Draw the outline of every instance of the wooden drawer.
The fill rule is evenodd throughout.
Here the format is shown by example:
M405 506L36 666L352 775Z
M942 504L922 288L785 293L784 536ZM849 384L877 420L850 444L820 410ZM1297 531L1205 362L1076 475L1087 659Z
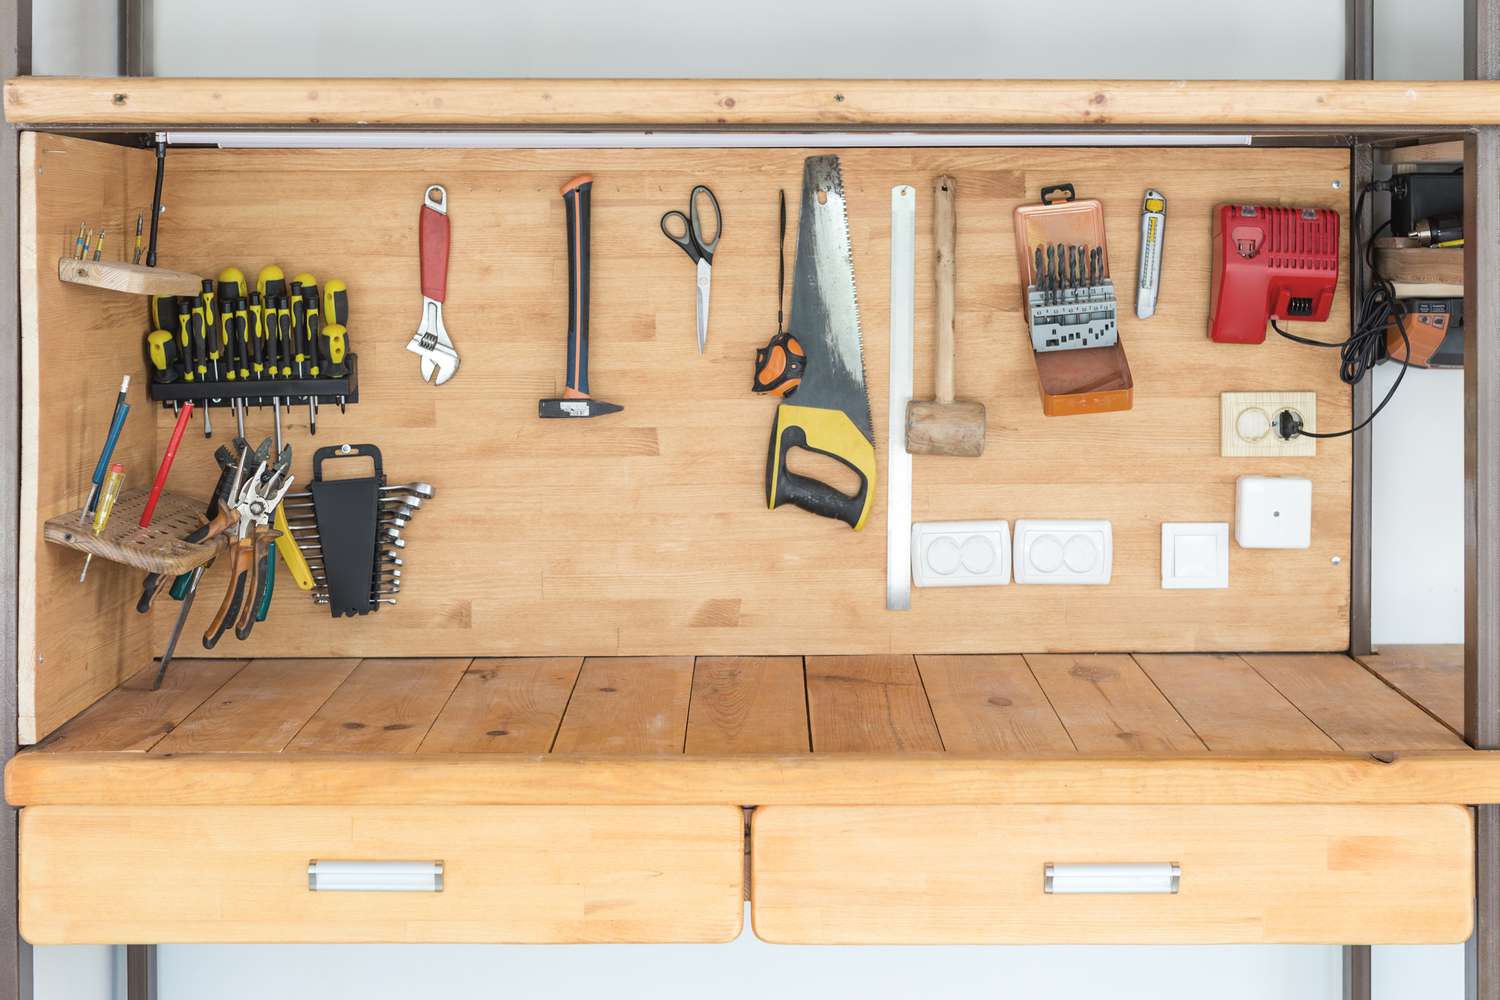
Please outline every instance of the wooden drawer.
M723 942L740 934L743 908L743 819L735 807L146 807L40 806L21 810L20 933L35 944L130 942ZM441 892L314 892L309 889L308 864L310 860L442 861L445 873Z
M757 937L778 943L1437 943L1465 940L1473 924L1472 820L1463 806L1292 806L769 807L755 811L752 832L752 920ZM1182 874L1177 894L1053 895L1044 893L1044 867L1050 863L1128 863L1176 862Z

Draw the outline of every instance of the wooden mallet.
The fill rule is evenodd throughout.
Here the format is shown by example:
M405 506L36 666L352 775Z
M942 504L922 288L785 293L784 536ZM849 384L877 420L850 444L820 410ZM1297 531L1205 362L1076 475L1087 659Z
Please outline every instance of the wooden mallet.
M984 448L986 425L985 406L979 402L954 399L955 227L954 198L956 185L951 177L944 176L937 179L934 195L935 276L936 320L935 343L935 400L909 402L906 417L906 446L909 453L973 457L981 456Z

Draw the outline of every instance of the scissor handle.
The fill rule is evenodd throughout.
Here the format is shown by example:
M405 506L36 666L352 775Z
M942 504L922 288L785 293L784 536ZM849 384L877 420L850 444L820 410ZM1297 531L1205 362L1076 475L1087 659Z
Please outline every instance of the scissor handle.
M693 236L704 258L711 262L721 234L722 220L719 204L712 190L705 185L695 185L690 195L690 208ZM714 218L711 240L704 240L703 236L706 231L700 209L700 193L706 196L713 210Z
M689 215L674 209L663 214L660 223L663 234L682 249L695 262L706 260L711 264L720 237L722 220L719 205L713 192L706 185L696 185L691 191ZM712 230L713 239L703 240L704 231L700 194L705 195L712 208L715 219Z
M660 223L663 234L680 248L696 263L702 255L698 245L694 238L688 217L682 211L672 210L663 214ZM680 227L680 231L673 230Z

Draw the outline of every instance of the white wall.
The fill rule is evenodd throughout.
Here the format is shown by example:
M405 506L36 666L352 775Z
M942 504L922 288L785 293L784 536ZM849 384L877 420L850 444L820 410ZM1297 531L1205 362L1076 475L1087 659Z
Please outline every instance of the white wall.
M261 0L259 4L216 5L207 16L200 0L155 0L155 71L161 75L444 75L1334 78L1342 74L1343 0L1274 0L1229 4L1193 0L953 1L940 11L895 0L769 0L734 5L703 0L574 0L573 4L427 0L415 12L409 0ZM1339 950L1321 947L1149 948L788 948L763 945L748 934L727 946L450 947L446 946L173 946L159 950L162 1000L360 996L373 1000L410 997L651 995L658 1000L826 997L1000 997L1325 1000L1339 995ZM1413 373L1376 426L1374 606L1377 642L1461 640L1462 526L1461 378L1457 373ZM1461 0L1381 0L1377 5L1377 70L1384 79L1461 76ZM113 0L38 1L36 72L110 72L113 65ZM1377 1000L1462 996L1462 948L1376 948ZM38 1000L100 1000L120 992L109 949L38 948ZM1427 540L1411 530L1419 522L1440 526ZM1376 372L1377 399L1394 373Z

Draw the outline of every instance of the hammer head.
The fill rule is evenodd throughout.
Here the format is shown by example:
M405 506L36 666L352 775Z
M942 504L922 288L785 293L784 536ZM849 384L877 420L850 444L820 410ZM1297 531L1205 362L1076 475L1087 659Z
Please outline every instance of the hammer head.
M959 400L948 402L914 400L908 403L906 419L906 445L909 453L973 457L981 456L984 448L986 424L985 406L979 402Z
M624 406L586 397L544 398L539 401L539 416L543 418L589 418L621 411Z

